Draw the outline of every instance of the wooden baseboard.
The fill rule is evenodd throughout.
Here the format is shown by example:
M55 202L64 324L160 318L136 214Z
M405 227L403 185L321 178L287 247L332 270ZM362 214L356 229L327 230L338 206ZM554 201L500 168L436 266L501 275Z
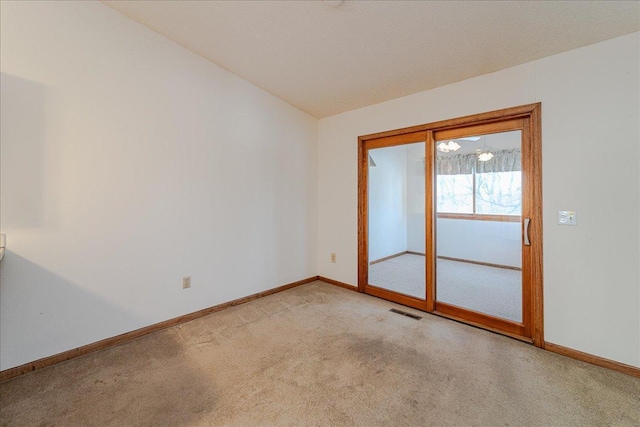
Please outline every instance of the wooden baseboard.
M83 346L34 361L26 364L0 371L0 382L8 380L30 372L50 366L84 355L115 346L152 333L199 318L207 315L227 308L245 303L276 293L318 280L318 276L308 278L264 291L184 315L158 323L116 336L108 338Z
M0 371L0 383L24 374L84 355L115 346L140 337L183 323L190 321L227 308L249 302L253 300L312 282L317 280L353 291L357 291L357 287L346 283L320 276L312 277L254 294L184 315L116 336L34 361L20 366ZM640 378L640 368L596 356L552 343L545 342L544 348L549 351L578 360Z
M484 262L464 259L457 258L444 256L437 256L438 259L448 260L452 261L461 262L479 265L492 267L499 268L521 271L522 269L518 267L509 266L498 264ZM407 254L422 256L426 256L426 254L424 253L412 251L407 251L389 256L372 261L369 263L370 265L374 264Z
M640 368L597 356L548 342L545 342L544 348L549 351L568 357L575 359L598 366L613 370L632 376L640 378Z
M439 256L436 258L440 259L453 261L473 264L492 267L499 268L514 270L520 271L523 270L519 267L516 267L490 263L478 261L462 259L450 257L443 256Z
M424 253L412 251L405 251L403 252L402 252L385 257L369 262L369 265L371 265L385 261L394 258L408 254L423 256L427 255Z
M349 284L331 279L321 276L320 275L317 279L324 282L330 284L347 289L355 291L357 291L357 287Z
M404 251L399 253L388 256L372 261L369 262L369 265L372 265L378 263L394 258L404 255L408 253L408 251Z

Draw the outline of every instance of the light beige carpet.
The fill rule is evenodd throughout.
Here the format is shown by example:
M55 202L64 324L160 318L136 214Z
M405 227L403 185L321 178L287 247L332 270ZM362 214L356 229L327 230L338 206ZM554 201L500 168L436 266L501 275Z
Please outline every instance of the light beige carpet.
M520 271L441 259L437 259L437 300L465 308L515 321L522 322L522 276ZM425 299L425 256L406 254L370 265L369 270L369 283L379 287L419 298Z
M392 307L415 311L318 281L230 309L112 348L22 376L0 385L0 423L5 426L199 426L225 425L252 426L298 425L421 426L640 426L640 380L544 351L517 341L417 311L424 317L420 322L388 311Z

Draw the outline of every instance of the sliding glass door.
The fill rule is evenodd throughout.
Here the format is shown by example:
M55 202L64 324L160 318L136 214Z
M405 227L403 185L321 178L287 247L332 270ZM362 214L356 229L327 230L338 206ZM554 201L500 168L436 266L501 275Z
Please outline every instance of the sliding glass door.
M424 300L426 296L424 215L425 211L425 142L418 142L369 150L368 184L369 240L369 284L385 290Z
M542 246L540 136L540 104L534 104L487 113L359 137L358 222L358 290L412 307L543 345L542 296Z
M459 136L466 131L435 133L435 206L436 304L438 308L459 316L470 315L477 320L492 318L516 330L523 329L522 243L522 164L521 160L522 132L519 128L500 132ZM492 131L493 125L485 127L485 131Z
M360 272L359 291L424 310L426 302L425 210L425 166L426 132L409 132L396 137L372 139L360 146L360 217L359 268Z

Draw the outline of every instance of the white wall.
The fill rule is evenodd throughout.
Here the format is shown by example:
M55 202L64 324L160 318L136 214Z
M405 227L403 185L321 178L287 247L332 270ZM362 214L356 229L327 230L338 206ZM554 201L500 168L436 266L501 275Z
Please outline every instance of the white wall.
M317 275L316 234L317 120L97 2L1 2L1 229L7 236L7 252L0 266L0 369L5 369L197 310L291 282ZM192 276L192 289L182 290L182 276Z
M377 166L369 168L369 226L370 230L369 239L369 260L373 261L407 251L407 150L406 146L396 146L377 149L370 152Z
M545 340L627 364L640 366L640 211L640 86L640 33L626 36L461 82L323 119L319 123L318 239L319 275L355 285L357 281L357 137L361 135L542 101ZM556 226L556 212L562 208L578 211L578 227ZM329 252L337 252L339 263L328 263Z
M520 222L481 221L439 218L436 223L437 256L442 256L482 262L505 266L522 267L522 235Z
M425 168L424 164L425 150L425 143L407 144L407 191L408 195L407 200L407 250L420 253L425 253Z

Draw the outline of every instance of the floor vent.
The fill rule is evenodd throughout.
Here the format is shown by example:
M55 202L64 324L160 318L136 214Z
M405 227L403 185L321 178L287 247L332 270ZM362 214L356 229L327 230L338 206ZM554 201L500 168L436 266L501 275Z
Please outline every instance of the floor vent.
M399 310L395 309L390 309L390 312L396 313L411 318L415 320L419 320L423 318L422 317L417 315Z

